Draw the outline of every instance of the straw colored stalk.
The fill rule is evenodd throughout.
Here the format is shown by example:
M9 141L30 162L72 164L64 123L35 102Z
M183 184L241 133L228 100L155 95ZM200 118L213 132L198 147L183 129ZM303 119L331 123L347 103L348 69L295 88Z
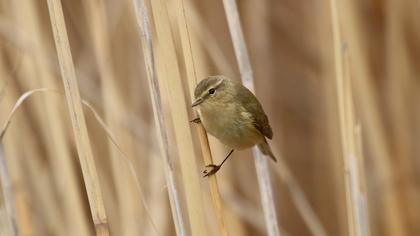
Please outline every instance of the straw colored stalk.
M83 208L83 204L76 178L76 174L66 139L66 135L63 120L59 117L63 115L58 111L62 105L61 101L56 99L49 99L45 96L42 96L43 102L36 110L41 118L41 127L43 131L43 136L51 142L47 146L48 156L51 157L51 162L53 166L52 171L55 176L56 186L60 195L64 209L63 213L67 222L65 229L67 233L81 235L89 235L89 230ZM30 47L33 48L33 53L29 53L37 73L30 73L38 75L36 78L27 81L28 83L33 81L36 87L40 84L44 87L57 87L56 77L52 73L52 69L48 60L50 48L46 44L46 38L39 20L36 3L32 1L27 4L25 4L20 1L14 1L15 6L14 9L19 9L19 15L16 11L16 17L22 23L21 28L31 37L24 41L31 43ZM22 13L27 17L22 17Z
M376 193L380 199L372 203L377 205L384 210L384 214L378 217L383 217L383 221L385 229L391 235L408 235L403 225L403 214L400 206L393 169L391 168L389 148L386 142L383 121L381 120L377 98L370 76L365 46L362 37L363 33L362 29L363 23L357 20L359 18L355 3L348 1L343 1L340 7L338 5L338 15L342 15L343 29L343 36L348 43L348 48L351 53L350 62L352 70L352 76L354 87L355 102L359 107L360 111L360 116L365 128L367 142L371 145L370 150L372 150L374 173L377 177L380 187L378 187L382 192Z
M183 179L192 235L207 235L208 231L205 223L205 219L202 196L202 192L200 188L200 178L196 162L193 142L191 133L187 108L188 106L185 99L181 81L180 70L178 64L174 42L172 35L166 2L162 0L153 0L151 3L157 35L159 58L160 59L157 64L160 74L167 93L177 147L181 166L182 178Z
M195 99L194 98L194 90L197 83L197 76L191 42L191 38L187 21L187 13L184 4L184 0L177 0L175 1L177 12L177 19L181 41L188 82L190 93L191 100ZM224 236L228 235L228 230L226 224L223 207L217 182L216 175L211 175L213 176L209 176L210 190L212 200L215 210L216 215L218 220L219 228L219 234ZM213 161L208 140L207 135L204 128L202 124L198 124L196 125L201 147L202 153L205 165L213 164Z
M344 161L346 161L345 166L345 170L349 177L352 205L354 210L353 215L356 228L356 234L359 235L366 236L370 235L370 224L368 214L369 210L367 202L366 184L363 154L363 148L361 144L362 140L361 135L361 125L357 124L354 109L353 95L350 70L349 53L346 46L343 52L344 78L344 83L339 82L345 89L337 89L338 95L344 98L340 99L340 103L344 101L344 114L340 108L340 116L345 115L345 126L346 144L343 142L343 149L346 145L346 150L347 154L343 152Z
M94 222L97 235L109 235L109 229L97 172L94 161L89 139L84 115L83 111L74 67L65 25L63 11L60 0L48 0L48 5L57 52L68 104L69 111L80 162L90 205L91 214Z
M150 26L150 21L147 8L146 8L144 0L133 0L137 22L139 29L146 69L149 87L152 101L156 127L158 134L158 138L161 155L163 157L166 182L168 186L168 191L172 213L177 236L182 236L186 235L184 219L183 218L181 208L181 204L179 198L178 189L175 178L174 167L171 158L169 147L168 133L165 127L165 118L162 103L161 91L159 86L158 77L155 61L155 53L153 43L152 32Z
M365 214L366 207L363 201L363 193L361 193L360 184L361 179L358 161L361 160L355 156L359 153L357 149L357 142L355 134L356 128L354 113L350 73L349 69L348 53L347 48L343 48L340 30L340 23L337 10L337 4L336 0L330 0L330 9L332 24L333 39L335 67L335 71L338 113L341 138L342 155L344 166L344 181L346 198L348 229L348 234L362 236L368 235L366 218L367 214ZM344 50L345 56L343 54Z
M354 122L356 123L354 133L356 144L355 143L357 154L356 152L357 163L357 167L352 169L355 170L357 168L360 180L359 183L359 189L360 193L357 197L358 197L358 212L361 223L362 228L361 229L362 234L367 235L371 235L371 228L372 222L370 222L369 213L369 209L367 187L366 171L364 161L365 163L363 148L362 129L360 123ZM348 62L346 68L350 70ZM354 104L350 104L353 106L354 108Z
M124 128L119 121L122 113L126 113L127 110L117 89L118 88L115 73L113 68L110 41L110 34L108 30L108 18L106 14L105 3L103 0L95 1L83 1L84 7L86 14L89 19L89 23L95 57L98 64L98 71L102 82L103 90L103 100L105 115L108 124L113 131L118 133L119 140L128 140L128 135ZM140 228L138 223L132 219L139 219L139 215L135 211L140 208L134 206L136 201L134 198L133 187L132 189L129 173L121 170L128 168L126 164L122 159L117 157L119 154L108 138L108 148L110 155L110 161L116 190L117 216L112 219L116 228L117 233L123 235L133 235L137 233Z
M233 42L235 53L239 67L243 84L252 91L254 90L252 71L250 60L247 51L238 13L237 5L235 0L223 0L226 15L232 40ZM253 153L255 157L255 161L262 202L268 235L272 236L276 235L280 235L280 233L273 196L269 175L267 160L256 146L253 149Z

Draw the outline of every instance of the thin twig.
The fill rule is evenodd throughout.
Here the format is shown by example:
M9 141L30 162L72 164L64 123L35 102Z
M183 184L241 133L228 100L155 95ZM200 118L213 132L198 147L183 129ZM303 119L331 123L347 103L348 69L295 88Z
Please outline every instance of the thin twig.
M235 51L235 53L239 67L243 84L252 91L254 91L254 86L251 66L240 22L237 6L235 0L223 0L225 11L229 26L229 28ZM269 175L267 160L262 154L257 147L253 147L253 153L255 157L255 161L262 202L268 235L273 236L280 235L280 233L273 196Z

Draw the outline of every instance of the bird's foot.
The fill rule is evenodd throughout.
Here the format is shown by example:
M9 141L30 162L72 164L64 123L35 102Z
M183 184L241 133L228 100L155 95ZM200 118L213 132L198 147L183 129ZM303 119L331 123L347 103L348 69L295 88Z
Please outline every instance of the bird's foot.
M198 124L199 123L201 123L201 119L198 117L192 120L190 120L190 122Z
M209 169L204 170L203 172L204 176L202 177L207 177L213 175L219 170L221 166L219 165L209 164L211 165L206 165L206 168L212 168L208 170Z

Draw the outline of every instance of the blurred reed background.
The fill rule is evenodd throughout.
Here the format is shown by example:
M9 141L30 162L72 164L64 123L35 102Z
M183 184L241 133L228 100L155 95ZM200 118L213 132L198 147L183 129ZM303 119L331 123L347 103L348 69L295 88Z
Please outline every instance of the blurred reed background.
M2 187L0 201L0 235L238 235L275 235L266 228L254 162L250 150L236 153L214 178L201 178L202 167L212 159L218 164L229 150L209 136L212 157L208 152L206 139L200 127L188 123L195 115L190 106L195 77L201 79L208 75L223 74L239 80L240 75L229 30L223 1L157 0L139 0L12 0L0 0L0 125L11 122L0 142L0 164ZM413 0L391 0L349 1L237 0L238 10L253 69L255 90L267 113L274 132L274 138L270 143L280 160L280 164L269 163L272 190L280 235L420 235L420 81L420 2ZM18 104L12 117L11 112L18 99L29 91ZM81 99L88 103L81 108Z

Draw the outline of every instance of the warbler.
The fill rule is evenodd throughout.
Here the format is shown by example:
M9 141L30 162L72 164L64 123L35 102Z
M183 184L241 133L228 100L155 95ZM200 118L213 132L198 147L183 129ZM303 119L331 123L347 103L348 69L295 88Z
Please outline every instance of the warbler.
M236 149L240 150L252 147L256 144L263 154L269 156L273 161L277 161L266 139L272 139L273 133L266 115L260 103L253 93L240 83L230 79L222 75L210 76L202 80L196 87L194 93L195 99L192 104L192 107L196 107L198 112L199 117L191 121L197 123L202 123L207 132L218 139L224 144L231 148L230 152L219 165L212 164L205 166L212 168L208 171L204 170L204 177L215 174Z

